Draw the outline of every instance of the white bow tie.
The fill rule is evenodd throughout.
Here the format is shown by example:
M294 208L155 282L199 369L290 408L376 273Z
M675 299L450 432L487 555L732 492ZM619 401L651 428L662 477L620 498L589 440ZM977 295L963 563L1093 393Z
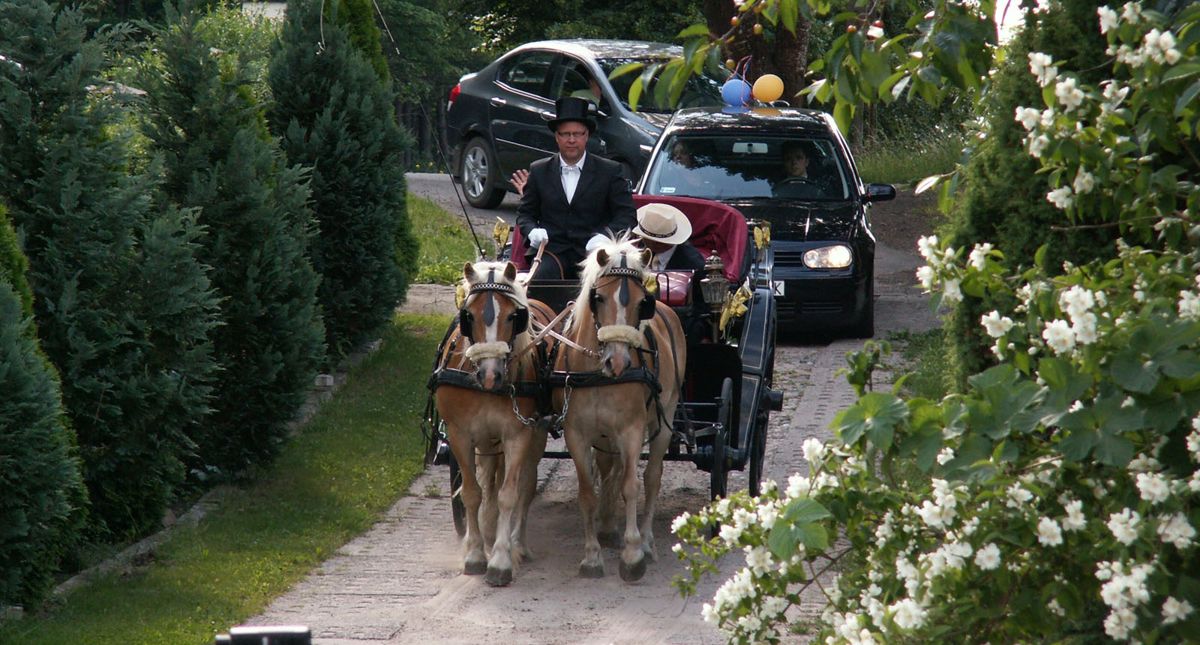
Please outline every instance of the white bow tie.
M569 165L563 165L562 170L563 174L568 174L574 172L580 172L579 166Z

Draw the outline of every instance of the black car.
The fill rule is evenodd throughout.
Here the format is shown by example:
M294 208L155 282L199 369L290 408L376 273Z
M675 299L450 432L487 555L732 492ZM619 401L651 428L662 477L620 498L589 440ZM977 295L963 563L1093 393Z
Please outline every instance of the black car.
M597 103L598 130L589 142L588 150L623 164L631 181L636 181L645 167L653 145L674 108L656 102L652 85L641 96L636 113L628 105L629 88L639 74L627 73L610 82L608 76L615 69L630 62L657 63L682 55L681 47L658 43L620 40L562 40L527 43L510 51L480 71L463 76L449 94L445 138L451 152L451 173L463 183L467 199L474 207L493 208L503 200L512 172L558 150L546 121L554 117L555 101L564 95L582 96ZM722 105L721 86L725 77L719 69L691 78L678 107Z
M678 195L717 200L737 208L748 218L770 222L774 285L780 328L812 330L839 329L864 338L874 333L873 285L875 240L867 213L871 202L894 199L896 189L889 184L862 184L848 146L829 114L798 108L725 108L682 109L670 120L652 153L652 160L638 187L638 193L653 195Z

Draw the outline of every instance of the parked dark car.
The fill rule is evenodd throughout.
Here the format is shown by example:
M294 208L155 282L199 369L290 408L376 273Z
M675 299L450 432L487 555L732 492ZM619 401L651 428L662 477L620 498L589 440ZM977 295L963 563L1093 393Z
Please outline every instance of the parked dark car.
M770 252L773 256L773 280L780 328L812 330L839 329L863 338L874 335L873 283L875 242L868 214L870 202L894 199L896 188L887 184L862 184L848 146L829 114L798 108L705 108L681 110L670 120L653 151L650 165L638 186L638 193L653 195L682 195L721 201L738 209L748 218L769 221L771 228Z
M462 182L467 199L474 207L493 208L503 200L512 173L557 150L546 120L553 118L556 99L574 94L597 102L598 130L589 142L588 150L623 164L631 181L636 182L646 165L653 145L675 107L657 103L652 86L642 93L636 113L628 105L629 88L639 74L630 72L610 82L609 73L629 62L657 63L682 54L681 47L658 43L618 40L562 40L527 43L510 51L480 71L463 76L449 94L445 138L451 152L451 173ZM725 77L719 69L691 78L678 107L717 106L722 104L720 89Z

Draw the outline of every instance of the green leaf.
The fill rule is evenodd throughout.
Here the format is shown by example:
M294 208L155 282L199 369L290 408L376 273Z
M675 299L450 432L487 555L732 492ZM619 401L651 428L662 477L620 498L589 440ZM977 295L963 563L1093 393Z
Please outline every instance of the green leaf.
M780 18L785 28L790 32L794 34L796 31L800 3L807 0L780 0L779 6Z
M1134 444L1120 435L1101 432L1099 436L1099 440L1096 449L1096 456L1098 460L1107 465L1122 468L1128 464L1134 454Z
M809 550L822 551L828 547L828 533L819 522L832 516L824 506L813 500L804 497L790 502L782 515L776 522L768 536L768 547L774 556L781 560L789 559L797 550L797 545L802 544Z
M1144 360L1141 352L1130 349L1118 354L1112 358L1110 372L1114 382L1129 391L1141 393L1148 393L1153 390L1159 380L1159 375L1153 360Z
M814 500L806 498L798 498L789 502L785 508L782 517L786 520L793 523L805 523L816 522L830 517L829 511L821 504Z
M907 419L909 409L900 398L888 393L872 392L864 395L853 405L839 413L832 424L839 437L847 444L854 444L865 434L875 446L885 450L890 447L895 426Z
M677 40L683 40L695 37L704 36L708 36L710 32L706 24L697 23L686 28L679 32L676 37Z
M1081 461L1087 457L1099 441L1099 433L1088 427L1071 431L1059 442L1059 450L1067 460L1075 462Z
M1174 107L1174 116L1179 117L1183 115L1184 111L1190 107L1194 106L1194 102L1198 94L1200 94L1200 79L1194 82L1181 94Z
M854 105L852 102L846 102L838 99L835 104L833 116L839 128L844 135L850 132L850 127L853 119Z
M642 62L633 62L629 63L626 63L615 68L609 75L609 79L615 79L626 74L642 69L646 64Z
M1174 80L1200 73L1200 63L1194 62L1186 63L1172 67L1165 72L1162 77L1162 82L1166 83Z

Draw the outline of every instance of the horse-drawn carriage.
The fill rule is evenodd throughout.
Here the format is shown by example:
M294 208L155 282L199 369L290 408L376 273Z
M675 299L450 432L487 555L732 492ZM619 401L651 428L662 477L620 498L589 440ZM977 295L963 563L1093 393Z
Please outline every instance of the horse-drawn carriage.
M557 437L572 405L600 407L586 396L593 387L619 385L645 392L649 424L667 429L669 438L648 430L637 456L647 461L647 487L658 487L657 476L651 485L648 467L663 460L690 461L709 474L712 498L726 495L730 470L747 470L748 489L757 495L763 475L769 412L781 408L782 394L771 389L775 349L775 303L772 289L769 227L746 219L736 210L718 202L682 197L634 196L638 206L651 202L667 203L683 211L693 225L692 244L708 259L704 273L648 272L632 245L616 243L599 253L602 266L584 270L585 286L576 281L540 282L528 285L529 311L521 315L534 323L514 322L505 361L520 360L540 368L516 368L503 388L493 382L504 373L486 376L488 384L477 384L482 377L456 369L443 357L436 363L430 386L451 385L489 390L498 410L511 398L511 414L524 427ZM480 502L463 503L463 472L451 449L447 428L437 406L429 406L430 461L449 465L454 523L460 534L468 533L467 508ZM617 378L607 367L575 372L569 356L599 366L600 353L576 345L560 331L568 314L576 321L584 316L596 330L589 336L591 343L630 345ZM613 283L613 302L641 287L647 301L629 304L631 323L600 326L597 278ZM497 264L485 278L468 269L466 295L512 292ZM448 332L447 342L457 343L478 317L495 317L493 303L473 314L464 303L458 324ZM483 348L497 346L495 339L468 338L466 357L491 355ZM535 478L526 473L520 485L526 510ZM571 450L541 449L542 458L572 458ZM667 363L686 354L686 369L676 376ZM499 488L502 478L495 464L488 463L490 484ZM524 253L511 253L516 268L523 269ZM600 462L617 452L596 447ZM524 249L518 230L509 248ZM517 334L529 334L530 344L516 342ZM687 338L683 337L680 318L688 321ZM497 455L476 448L473 456ZM513 531L523 531L523 517L511 520L520 525ZM648 515L652 513L652 496L647 492ZM444 347L438 357L448 356L452 349Z

